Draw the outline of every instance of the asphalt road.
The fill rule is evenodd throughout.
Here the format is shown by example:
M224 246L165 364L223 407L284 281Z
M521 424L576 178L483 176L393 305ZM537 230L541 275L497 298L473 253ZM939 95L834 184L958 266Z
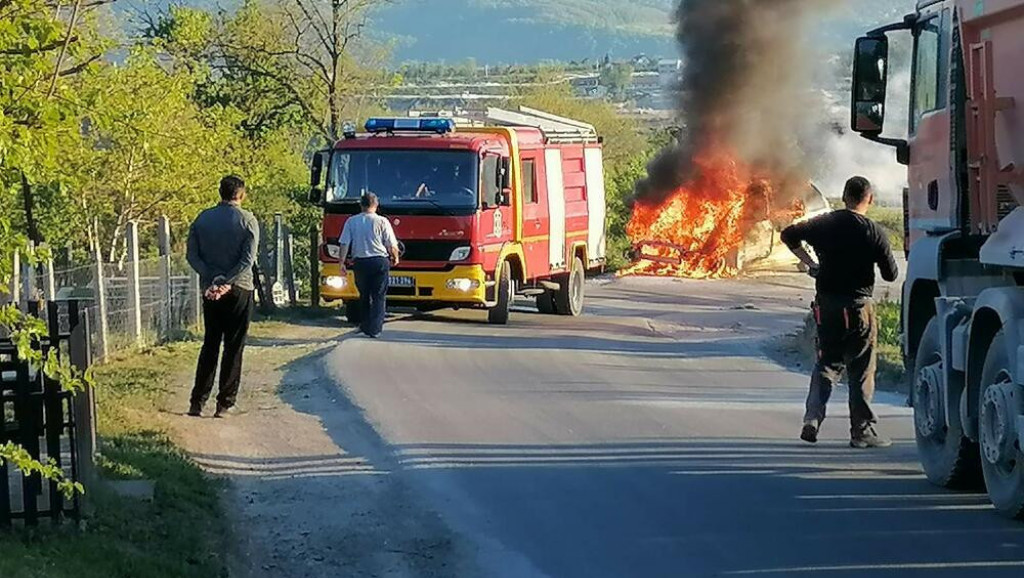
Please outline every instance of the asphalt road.
M577 319L541 315L523 307L507 327L488 326L481 312L454 312L389 322L383 340L346 338L324 358L328 374L360 417L360 423L321 416L329 435L348 446L387 448L386 464L463 539L469 540L481 576L576 578L747 576L841 576L1024 577L1024 525L997 517L984 496L946 492L927 485L916 462L910 414L896 395L881 394L877 402L883 431L898 440L893 449L861 453L847 448L845 391L837 392L820 444L808 447L797 440L807 379L799 368L784 369L762 356L762 343L797 327L809 303L809 285L797 276L707 282L631 279L589 284L587 315Z

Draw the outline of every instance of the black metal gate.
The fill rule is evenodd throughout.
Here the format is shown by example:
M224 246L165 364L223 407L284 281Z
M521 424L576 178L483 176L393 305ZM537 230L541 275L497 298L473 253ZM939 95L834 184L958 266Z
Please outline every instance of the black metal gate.
M9 339L1 339L0 347L0 443L12 442L24 448L34 459L57 466L70 481L80 481L79 444L76 435L76 400L73 394L64 391L59 383L19 360ZM36 525L41 517L56 521L68 516L78 521L81 511L80 496L67 501L56 485L37 474L26 476L6 462L0 466L0 527L10 527L14 520L22 520L26 526ZM39 346L44 354L55 348L59 356L65 356L76 367L83 368L89 366L88 319L79 301L47 302L45 309L38 303L29 304L29 313L44 318L48 327L48 336Z

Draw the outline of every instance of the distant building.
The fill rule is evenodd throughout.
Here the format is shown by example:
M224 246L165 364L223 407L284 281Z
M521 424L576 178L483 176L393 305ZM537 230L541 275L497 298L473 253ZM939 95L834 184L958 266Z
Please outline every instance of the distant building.
M665 87L673 87L677 85L681 82L682 76L683 62L679 59L663 59L658 62L657 68L660 84Z
M636 72L632 74L632 89L637 90L651 90L659 88L662 86L661 75L656 72Z

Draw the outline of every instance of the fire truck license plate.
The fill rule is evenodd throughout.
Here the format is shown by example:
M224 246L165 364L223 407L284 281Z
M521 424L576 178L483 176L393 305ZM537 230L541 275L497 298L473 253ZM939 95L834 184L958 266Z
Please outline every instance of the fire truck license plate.
M389 286L394 287L415 287L415 281L413 277L403 276L389 276Z

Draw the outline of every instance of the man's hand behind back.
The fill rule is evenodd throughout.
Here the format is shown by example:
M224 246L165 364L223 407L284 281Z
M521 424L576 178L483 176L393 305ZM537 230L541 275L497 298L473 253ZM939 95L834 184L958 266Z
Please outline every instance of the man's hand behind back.
M211 285L204 293L204 299L211 301L218 301L231 291L232 286L228 284L220 284L218 285Z

